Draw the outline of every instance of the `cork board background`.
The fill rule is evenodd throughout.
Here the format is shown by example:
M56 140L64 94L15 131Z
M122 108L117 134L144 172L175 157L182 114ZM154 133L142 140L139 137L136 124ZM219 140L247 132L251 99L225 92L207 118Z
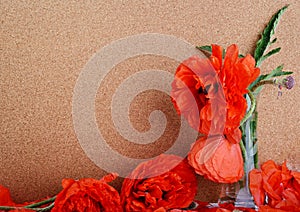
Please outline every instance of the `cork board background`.
M106 172L93 163L81 148L74 130L72 114L72 100L74 87L81 72L91 57L101 48L118 39L142 33L158 33L170 35L183 39L194 45L202 45L216 43L225 47L236 42L240 47L241 53L252 53L259 34L274 13L285 4L291 5L284 15L276 33L278 40L274 47L282 47L281 53L273 57L261 66L262 72L266 73L278 65L285 63L285 68L294 71L296 80L300 78L299 48L300 2L295 0L285 1L257 0L249 1L242 0L218 1L213 0L199 1L188 0L184 1L78 1L12 1L0 0L1 29L0 40L1 61L0 82L0 184L10 188L14 199L18 202L33 200L56 194L60 191L62 178L81 178L86 177L101 178ZM122 155L135 158L145 158L152 157L166 151L176 139L180 122L166 93L151 90L138 94L129 107L130 121L137 130L143 132L150 129L148 117L153 110L160 110L165 113L167 122L166 129L160 138L148 145L140 145L128 142L116 130L112 122L109 103L116 88L129 76L136 72L147 69L161 69L174 73L178 62L165 57L147 55L132 58L122 62L112 69L98 89L95 101L96 121L108 144ZM300 82L292 91L284 91L284 95L277 100L277 88L266 87L259 98L259 156L261 162L270 159L280 162L288 158L290 166L299 170L300 140ZM198 176L199 182L198 199L210 201L217 201L219 186ZM113 184L120 189L121 177Z

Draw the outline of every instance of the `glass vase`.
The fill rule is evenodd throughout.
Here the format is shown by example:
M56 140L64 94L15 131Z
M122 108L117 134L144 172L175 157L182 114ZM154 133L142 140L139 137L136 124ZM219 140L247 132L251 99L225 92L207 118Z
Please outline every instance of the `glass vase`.
M229 203L230 204L234 204L236 200L237 196L238 193L240 189L239 184L240 183L231 183L229 184L222 184L221 190L218 202L220 204L225 204Z
M240 189L238 192L235 203L234 203L236 207L252 208L256 207L252 196L249 187L249 173L252 169L257 168L258 161L257 146L257 137L256 133L257 119L257 113L255 110L252 115L247 119L241 127L242 133L243 134L241 144L241 148L243 153L244 163L244 176L240 182Z
M237 207L250 208L256 208L253 198L249 189L249 173L253 168L258 168L257 141L256 129L257 123L257 113L254 108L254 111L243 123L240 128L242 132L242 140L240 143L241 148L244 161L244 177L239 181L235 183L229 184L223 184L221 190L218 203L221 204L225 203L229 203L233 204ZM247 112L249 111L251 106L251 102L247 95L248 108Z

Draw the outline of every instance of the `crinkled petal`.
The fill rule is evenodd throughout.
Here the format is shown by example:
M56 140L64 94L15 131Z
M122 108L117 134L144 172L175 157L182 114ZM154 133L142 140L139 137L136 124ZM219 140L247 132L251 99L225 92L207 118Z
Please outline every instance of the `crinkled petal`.
M249 174L249 187L252 195L257 206L264 205L265 195L262 185L263 182L262 179L261 171L257 170L258 169L253 169Z

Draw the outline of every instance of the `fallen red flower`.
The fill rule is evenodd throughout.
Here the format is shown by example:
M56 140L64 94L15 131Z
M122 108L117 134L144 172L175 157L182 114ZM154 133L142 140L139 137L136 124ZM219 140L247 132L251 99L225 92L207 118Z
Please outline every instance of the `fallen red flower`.
M250 179L250 189L253 196L256 204L260 207L262 211L273 211L269 208L284 210L285 211L300 211L300 173L288 169L285 161L282 166L276 165L274 161L270 160L261 165L261 170L254 169L249 173ZM265 208L264 205L270 206ZM267 195L267 202L266 200Z
M197 183L194 171L189 165L186 160L178 156L172 155L165 155L163 154L152 160L142 163L124 180L121 192L121 200L124 207L125 211L133 211L158 212L176 208L183 208L188 207L193 200L195 196L197 188Z
M120 202L120 197L118 192L114 188L107 184L107 183L112 181L116 178L116 174L110 174L99 180L88 178L82 179L77 181L72 179L64 179L62 183L64 189L58 194L53 207L52 212L64 212L75 211L81 212L88 211L108 211L119 212L123 211Z

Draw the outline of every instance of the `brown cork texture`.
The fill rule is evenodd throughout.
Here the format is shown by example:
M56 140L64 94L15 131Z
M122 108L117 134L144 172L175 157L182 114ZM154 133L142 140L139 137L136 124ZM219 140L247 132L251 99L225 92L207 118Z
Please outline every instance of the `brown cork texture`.
M298 0L282 1L259 0L247 1L243 0L217 1L213 0L199 1L190 0L182 1L120 1L15 1L1 0L0 7L1 26L0 43L1 60L0 83L0 184L10 188L13 198L17 202L29 201L57 194L61 189L61 179L66 178L100 178L107 172L100 168L86 155L79 142L74 129L72 111L72 100L76 83L83 69L93 55L103 47L118 39L142 33L156 33L170 35L183 39L194 45L204 45L215 43L225 47L233 43L238 44L242 54L252 53L260 33L275 12L286 4L291 4L281 20L276 33L277 41L273 47L282 47L281 52L264 63L261 68L264 74L281 64L285 64L285 69L293 70L297 82L300 78L299 48L300 4ZM133 57L118 64L106 76L98 90L95 100L95 116L97 124L109 146L123 155L134 158L149 158L164 152L171 147L179 133L180 121L173 107L168 94L154 89L142 92L134 98L128 110L130 122L137 131L147 132L151 127L148 117L153 110L160 110L165 114L167 125L161 137L149 144L143 145L129 142L118 133L112 121L110 106L114 92L123 81L134 73L148 69L159 69L174 74L178 63L168 57L147 55ZM283 91L283 96L277 98L278 90L274 87L266 87L258 99L259 120L258 133L260 162L272 159L281 163L285 158L293 168L300 169L300 83L296 82L295 87L289 91ZM220 186L199 176L199 190L197 198L204 201L216 201ZM119 189L122 181L120 177L114 184ZM136 81L137 85L142 82Z

